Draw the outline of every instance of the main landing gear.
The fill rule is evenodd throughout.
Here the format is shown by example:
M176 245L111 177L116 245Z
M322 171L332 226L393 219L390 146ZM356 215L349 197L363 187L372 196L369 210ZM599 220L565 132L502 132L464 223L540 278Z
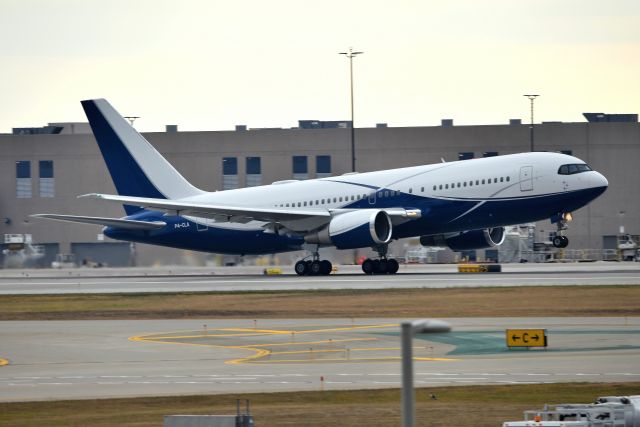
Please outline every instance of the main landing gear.
M369 275L376 274L393 274L397 273L399 266L398 261L392 258L387 258L388 245L383 245L375 248L378 252L380 259L366 259L362 264L362 269L364 273Z
M554 247L559 248L566 248L569 243L569 239L563 234L568 228L567 223L571 221L572 217L571 213L564 213L560 215L560 218L557 223L557 229L556 236L552 239L552 243Z
M296 263L294 268L296 273L301 276L306 276L329 275L332 271L333 266L330 261L326 260L319 260L319 254L317 248L312 251L312 260L301 260Z

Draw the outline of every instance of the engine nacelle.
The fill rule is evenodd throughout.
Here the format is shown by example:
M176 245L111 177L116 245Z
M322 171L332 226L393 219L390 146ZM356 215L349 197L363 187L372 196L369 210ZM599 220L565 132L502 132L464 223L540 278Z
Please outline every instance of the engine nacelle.
M388 243L391 239L392 233L392 223L388 214L384 210L370 209L363 209L338 215L332 218L329 224L318 232L305 236L305 242L313 244L320 244L333 245L339 249L351 249L375 246Z
M497 227L495 228L469 231L453 234L425 236L421 236L420 243L424 246L446 246L454 251L458 251L480 249L495 247L503 243L505 236L505 232L504 227Z

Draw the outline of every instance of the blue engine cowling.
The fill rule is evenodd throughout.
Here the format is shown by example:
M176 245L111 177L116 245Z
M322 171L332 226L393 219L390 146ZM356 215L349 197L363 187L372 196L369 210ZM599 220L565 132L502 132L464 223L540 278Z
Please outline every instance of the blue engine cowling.
M318 232L305 236L305 241L312 244L333 245L339 249L352 249L370 247L388 243L391 239L392 233L392 225L390 217L385 211L376 209L363 209L337 215L331 219L330 223L324 228Z
M481 249L495 247L503 243L505 236L504 226L488 229L467 231L453 234L425 236L421 236L420 243L424 246L447 246L454 251L459 251Z

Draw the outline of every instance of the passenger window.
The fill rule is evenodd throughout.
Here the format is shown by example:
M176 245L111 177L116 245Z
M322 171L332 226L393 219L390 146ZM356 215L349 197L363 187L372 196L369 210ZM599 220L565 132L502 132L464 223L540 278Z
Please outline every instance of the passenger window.
M480 185L479 184L479 180L476 180L475 183L476 186Z
M437 190L437 186L435 184L433 187L434 192L435 191Z
M506 178L507 183L508 182L510 181L510 177L508 175Z
M463 187L466 187L467 186L467 182L466 181L463 183Z
M421 192L424 192L424 188L426 187L421 187Z
M459 188L461 187L461 183L458 182L457 185L458 189Z
M504 178L502 177L500 177L500 182L504 182Z
M307 202L305 200L304 202L304 206L307 206Z
M485 179L484 179L481 181L483 186L484 184L485 186Z
M412 194L412 188L409 188L409 193Z
M494 183L497 183L498 181L498 179L496 178L494 178Z
M298 202L298 207L301 207L301 202Z
M445 189L448 189L449 188L449 184L445 184Z

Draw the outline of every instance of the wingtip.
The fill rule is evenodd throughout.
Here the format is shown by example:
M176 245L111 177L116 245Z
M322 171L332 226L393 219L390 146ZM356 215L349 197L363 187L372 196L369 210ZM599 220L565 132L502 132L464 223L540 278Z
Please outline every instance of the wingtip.
M94 199L102 198L102 195L97 193L88 193L90 194L78 195L77 197L78 199L83 198L96 198Z

